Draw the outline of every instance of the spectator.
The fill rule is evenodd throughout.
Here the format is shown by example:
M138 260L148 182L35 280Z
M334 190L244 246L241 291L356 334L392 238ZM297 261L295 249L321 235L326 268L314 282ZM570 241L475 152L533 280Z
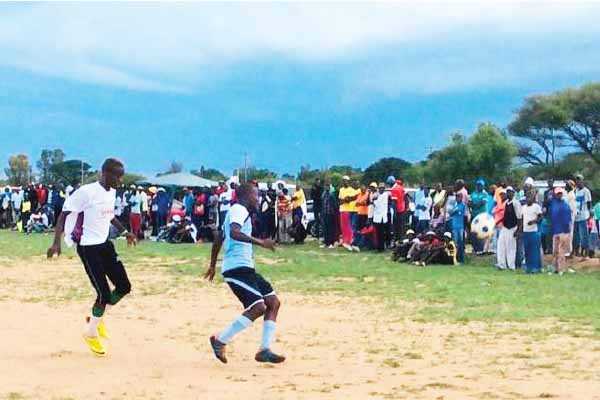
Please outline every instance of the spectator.
M314 183L311 189L311 198L313 201L313 210L315 229L316 234L317 232L317 237L321 237L322 225L322 218L321 214L322 210L322 206L323 186L320 178L317 178Z
M292 222L292 218L291 201L287 188L283 188L277 199L278 227L277 242L282 244L290 242L290 238L288 230L291 226Z
M301 186L297 183L295 190L295 192L291 199L292 217L294 222L297 220L301 222L306 213L305 214L306 206L306 198L303 190Z
M423 184L415 197L415 217L417 221L416 224L416 233L419 234L428 231L430 228L431 213L431 209L433 202L429 192L429 188Z
M343 247L350 251L354 251L352 246L353 240L352 213L356 213L356 200L358 193L350 184L350 178L347 176L343 176L342 186L339 192L340 206L340 221Z
M190 188L184 188L183 191L184 193L183 202L185 209L185 216L187 217L191 217L194 213L194 208L196 203L196 199L194 195L193 190Z
M139 239L144 238L141 234L141 215L142 211L141 206L142 205L141 190L135 188L135 185L133 194L129 198L128 203L130 207L130 216L129 220L130 222L131 232Z
M575 193L576 201L576 209L574 235L574 253L583 257L589 256L588 252L589 234L587 227L587 222L590 216L590 211L592 202L591 191L585 186L582 174L575 175L575 180L577 189Z
M484 189L485 185L485 181L482 179L477 179L475 186L475 190L472 194L469 202L471 213L472 218L474 218L478 215L487 212L487 203L489 197L487 193ZM484 252L484 241L480 239L474 234L471 234L471 240L474 254L478 255L482 255Z
M515 199L515 190L510 186L506 188L507 201L504 206L504 215L502 221L502 227L499 235L497 252L498 268L502 270L508 269L512 270L516 269L517 238L519 234L522 221L522 212L520 202Z
M565 186L565 193L564 198L568 203L572 213L572 219L570 237L571 235L570 242L570 246L567 255L568 258L573 253L574 231L574 223L577 212L577 204L575 192L576 185L573 180L567 180Z
M390 192L386 191L385 183L380 183L378 186L378 193L374 196L373 203L374 207L373 212L373 222L376 232L376 249L381 252L385 250L385 241L387 236L388 222L388 211L390 200Z
M566 254L569 248L570 232L570 227L572 219L571 211L567 202L563 200L564 188L555 188L553 196L547 205L550 217L553 237L553 261L555 269L555 273L562 275L566 267Z
M456 203L450 213L451 217L452 237L457 249L457 259L458 263L464 263L465 243L464 244L465 228L464 221L465 223L466 206L463 200L463 193L459 190L456 194Z
M527 192L527 200L526 205L522 207L522 211L523 221L522 225L524 250L526 273L537 273L541 272L542 265L540 236L538 230L538 225L543 218L543 214L540 205L534 202L535 198L535 194L531 192Z
M14 191L11 197L13 214L13 219L14 225L20 232L23 226L21 218L23 198L23 190L18 186Z
M446 199L446 190L444 190L442 184L438 182L436 185L432 194L433 212L436 208L440 211L443 207Z
M402 179L396 179L391 191L391 200L394 205L395 203L393 222L394 238L394 242L399 241L404 236L407 220L407 205L405 202L405 193L404 184Z
M357 221L357 228L360 232L368 224L369 206L370 193L367 189L365 185L362 185L356 199Z
M219 229L221 229L223 223L233 201L233 192L235 191L230 187L225 190L221 191L219 195ZM233 186L233 181L232 184Z
M171 201L170 196L166 193L165 188L159 187L156 194L155 201L157 217L157 227L158 231L159 229L166 225L171 206Z
M323 246L332 249L337 240L338 235L337 228L338 212L339 206L335 194L335 190L333 186L329 184L328 179L325 183L324 189L322 193L322 204L323 234Z

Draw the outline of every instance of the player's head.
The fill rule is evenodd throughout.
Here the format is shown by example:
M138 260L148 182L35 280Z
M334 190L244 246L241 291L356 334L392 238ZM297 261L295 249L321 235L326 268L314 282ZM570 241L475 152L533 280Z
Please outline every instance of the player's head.
M247 207L249 210L253 210L257 209L258 203L258 194L257 187L251 183L247 182L237 187L237 195L240 203Z
M102 178L104 183L111 188L115 189L121 185L121 180L124 174L124 166L122 162L114 158L109 158L104 161L101 168Z

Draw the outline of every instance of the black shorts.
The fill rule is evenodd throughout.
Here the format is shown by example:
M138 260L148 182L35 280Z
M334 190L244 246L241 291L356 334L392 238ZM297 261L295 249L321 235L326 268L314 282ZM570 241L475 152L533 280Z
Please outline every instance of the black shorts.
M270 283L266 280L252 268L243 267L241 268L236 268L223 273L224 280L225 280L233 292L243 305L245 311L249 309L256 304L264 301L265 297L275 295L275 292Z
M124 266L120 260L111 241L107 240L106 242L97 245L77 246L77 251L92 285L97 293L96 303L99 305L113 304L109 280L114 285L116 293L121 297L129 293L131 289L131 285Z

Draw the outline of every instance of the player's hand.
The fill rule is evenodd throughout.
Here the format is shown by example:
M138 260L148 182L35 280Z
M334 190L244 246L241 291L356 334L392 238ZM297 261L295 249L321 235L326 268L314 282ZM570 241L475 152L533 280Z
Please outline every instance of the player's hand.
M216 270L214 266L210 266L209 268L204 275L204 279L206 279L210 282L212 282L214 280L215 272Z
M270 239L266 239L262 240L261 246L266 249L268 249L274 251L275 251L276 243L274 240Z
M531 221L530 222L529 220L528 225L532 225L537 224L537 221L533 220Z
M55 243L50 247L48 248L47 253L47 258L51 258L55 255L60 256L61 252L61 247L60 243Z
M135 234L128 232L126 235L127 244L129 247L138 245L137 244L137 238L135 235Z

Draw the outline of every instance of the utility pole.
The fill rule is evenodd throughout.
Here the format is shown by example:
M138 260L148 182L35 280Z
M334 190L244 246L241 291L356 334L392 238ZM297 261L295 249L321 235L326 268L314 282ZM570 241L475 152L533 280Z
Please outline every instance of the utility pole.
M247 153L244 153L244 183L247 182Z

